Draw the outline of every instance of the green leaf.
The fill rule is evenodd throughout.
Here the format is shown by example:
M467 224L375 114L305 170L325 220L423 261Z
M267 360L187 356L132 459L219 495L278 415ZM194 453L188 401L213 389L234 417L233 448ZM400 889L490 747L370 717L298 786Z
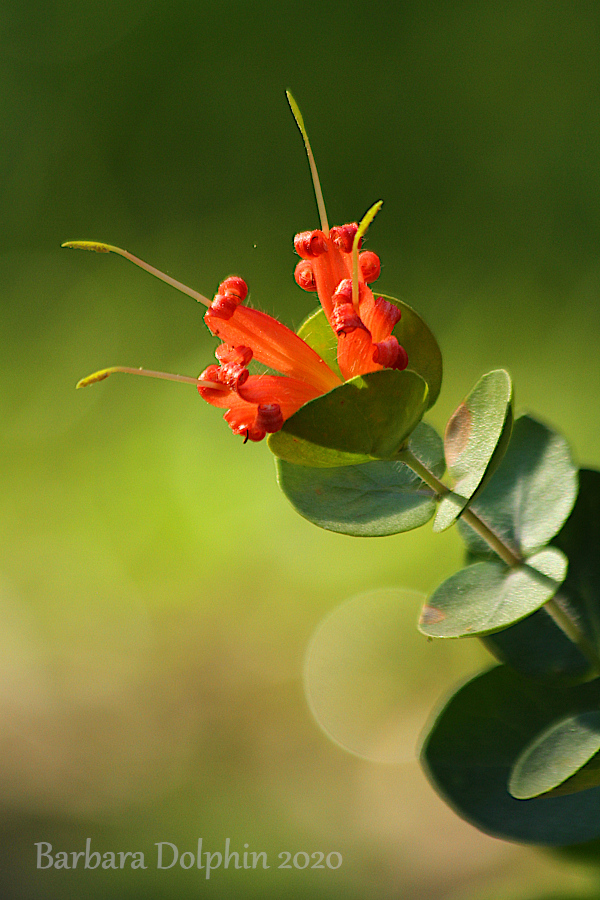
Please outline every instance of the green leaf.
M428 409L434 404L440 392L443 369L440 349L431 331L421 318L409 305L398 299L377 293L382 297L400 308L403 316L392 332L407 352L409 361L409 368L420 375L429 386ZM338 375L340 374L337 362L337 338L328 322L323 309L319 308L307 317L298 330L298 335L310 345Z
M329 323L323 309L319 307L304 320L298 329L297 334L316 351L332 370L343 380L337 360L337 337Z
M439 395L442 383L443 369L441 351L433 334L423 320L413 308L403 301L387 295L376 293L380 296L399 307L402 313L402 317L395 327L392 333L407 352L410 368L420 374L429 386L428 408L432 407Z
M485 634L504 628L525 617L540 607L555 594L566 574L567 558L555 548L546 548L530 558L522 565L512 568L500 561L487 561L476 563L461 570L445 581L429 599L422 612L418 628L430 637L451 638Z
M564 437L530 416L522 416L515 423L512 438L503 461L485 488L470 505L471 510L486 524L488 528L518 555L527 556L543 546L556 535L573 509L578 489L577 471L572 461L568 445ZM460 522L460 531L469 548L476 553L485 553L490 549L468 524Z
M509 776L515 762L529 743L543 730L560 718L600 706L600 680L573 687L555 686L550 692L547 683L538 683L522 677L502 665L478 676L457 691L438 716L424 742L421 753L422 763L433 785L457 813L485 832L504 839L551 845L560 845L587 841L600 836L600 787L565 796L546 796L525 801L515 799L508 791Z
M519 622L503 630L481 638L484 645L499 661L507 664L524 675L534 678L567 678L575 682L586 679L591 673L591 664L572 641L565 634L543 607ZM562 606L566 585L570 576L570 568L566 578L554 602Z
M433 527L434 532L440 532L451 526L475 493L491 475L500 462L508 444L512 427L512 384L508 373L500 368L484 375L449 419L446 430L444 440L448 471L456 482L451 493L442 497Z
M428 389L422 378L413 371L385 369L351 379L342 385L306 404L285 422L281 430L269 436L268 445L275 456L298 465L321 467L352 465L377 459L390 459L395 455L417 425L426 409Z
M276 462L279 485L297 511L311 522L325 529L354 536L382 536L410 530L423 525L433 517L436 507L436 495L408 466L398 461L374 461L360 465L331 468L318 468L295 465L279 458ZM442 440L432 427L421 422L412 433L408 447L419 460L440 478L445 468Z
M545 729L528 744L514 763L509 780L509 792L517 799L529 799L545 794L561 785L565 794L600 785L600 767L598 761L591 771L587 766L587 777L584 782L574 776L600 751L600 711L593 710L561 718ZM567 779L571 783L565 791Z
M593 646L600 646L600 532L600 472L582 469L579 473L579 492L572 514L551 543L567 554L570 570L554 602L566 609ZM507 629L483 638L484 644L496 657L526 675L545 678L568 677L578 681L591 675L589 662L543 609Z
M600 472L593 470L579 470L579 492L571 514L559 533L554 537L552 543L566 554L569 560L569 574L561 593L576 612L579 623L590 640L595 646L600 647L600 555L598 551L600 544Z

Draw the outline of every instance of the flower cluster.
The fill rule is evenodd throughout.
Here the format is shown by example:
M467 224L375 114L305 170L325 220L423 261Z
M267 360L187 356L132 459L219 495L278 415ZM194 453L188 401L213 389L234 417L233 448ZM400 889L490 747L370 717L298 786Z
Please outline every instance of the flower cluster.
M81 380L77 386L82 387L103 379L117 371L192 383L208 403L226 410L224 417L234 432L245 436L245 440L260 441L269 433L275 433L304 404L342 385L344 381L385 368L404 370L408 364L408 354L391 332L402 315L398 306L374 295L368 286L380 275L380 260L373 251L358 252L364 233L382 204L378 201L360 222L329 228L323 197L314 159L300 110L288 91L288 101L304 140L321 221L321 229L297 234L294 241L296 251L301 258L295 270L296 283L305 290L317 292L322 308L337 339L337 371L333 370L308 343L273 317L244 305L248 292L245 280L232 275L222 282L212 302L202 295L122 249L108 244L86 241L68 242L62 246L118 254L208 307L204 319L210 331L222 341L216 352L218 363L209 366L196 378L121 366L104 369ZM247 366L252 359L281 374L251 374Z
M215 350L219 364L209 366L200 376L199 393L207 402L227 410L224 417L234 432L257 442L281 428L285 420L307 402L339 386L343 381L306 342L271 316L243 305L247 295L246 283L235 275L224 280L204 317L209 330L224 342ZM358 228L357 223L331 228L328 234L319 230L302 232L296 235L294 245L301 258L295 270L295 281L306 291L316 291L327 318L337 337L337 360L343 380L385 368L404 369L408 363L407 353L391 333L402 314L397 306L373 294L368 285L380 275L380 261L375 253L366 250L358 258L358 298L353 298L352 251ZM252 358L283 374L250 375L247 365ZM213 382L215 387L207 387L205 382Z

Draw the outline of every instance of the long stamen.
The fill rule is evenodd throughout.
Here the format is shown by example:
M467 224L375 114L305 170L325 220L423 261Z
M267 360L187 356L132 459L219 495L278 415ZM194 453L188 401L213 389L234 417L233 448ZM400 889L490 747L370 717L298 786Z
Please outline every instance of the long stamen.
M113 252L131 261L137 266L141 268L185 294L202 303L206 306L210 306L211 301L203 295L164 273L127 251L112 245L100 242L86 241L72 241L61 244L62 248L82 249L97 252L106 253Z
M365 214L359 224L352 246L352 302L355 309L358 313L359 307L359 268L358 251L360 242L374 218L382 207L384 201L380 200L375 203Z
M196 387L203 387L218 390L228 391L229 389L226 385L219 383L186 376L138 368L120 366L116 366L100 370L80 380L76 386L77 389L82 388L94 383L105 379L115 373L122 373L138 375L155 378L192 384Z
M286 90L286 96L296 122L303 138L310 168L316 200L320 217L322 230L328 237L329 233L329 226L321 187L316 165L301 112L297 104L290 91Z

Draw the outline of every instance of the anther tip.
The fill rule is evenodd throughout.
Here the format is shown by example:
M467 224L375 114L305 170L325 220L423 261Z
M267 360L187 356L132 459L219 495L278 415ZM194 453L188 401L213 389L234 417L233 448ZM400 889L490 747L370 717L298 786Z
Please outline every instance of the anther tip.
M111 374L112 369L104 369L96 372L82 379L80 379L76 385L76 389L84 388L92 384L105 379Z
M111 249L109 245L100 242L86 241L69 241L61 244L61 248L78 249L82 249L96 252L109 253Z

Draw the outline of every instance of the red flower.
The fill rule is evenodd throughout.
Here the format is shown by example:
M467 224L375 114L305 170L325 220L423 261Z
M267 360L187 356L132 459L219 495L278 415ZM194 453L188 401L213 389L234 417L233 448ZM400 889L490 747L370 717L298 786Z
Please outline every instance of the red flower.
M222 283L204 318L209 329L224 342L215 352L220 365L211 365L199 376L204 381L220 385L216 390L204 385L198 387L201 396L211 404L228 409L224 417L234 432L256 441L280 429L285 421L305 403L341 384L341 380L313 349L297 335L269 315L243 305L248 287L240 277L232 276ZM390 333L402 314L395 305L373 295L366 282L379 276L380 267L378 257L368 250L359 257L359 301L356 309L352 298L352 247L359 227L355 223L331 229L327 236L323 231L304 232L295 236L295 247L302 259L296 268L296 281L303 289L316 291L332 328L338 337L338 364L343 377L347 379L386 367L404 369L408 362L407 354ZM250 375L247 366L252 357L284 375Z
M193 383L207 403L226 409L224 417L234 432L256 442L281 429L285 421L307 402L340 386L343 381L304 340L271 316L243 305L249 289L241 277L231 276L222 282L213 302L129 253L111 245L89 242L70 242L63 246L118 253L209 307L204 317L209 330L223 341L216 351L217 363L205 369L198 379L126 367L115 367L98 372L79 382L78 388L100 380L117 371L148 375ZM371 251L358 253L362 235L382 203L375 204L359 225L355 223L329 229L320 186L309 142L299 109L288 92L288 100L304 139L323 230L297 233L294 243L301 260L295 270L296 281L303 289L316 292L337 340L337 361L343 380L385 368L405 369L408 363L407 353L391 332L401 315L398 307L380 297L375 297L367 285L379 277L380 265L378 257ZM250 374L248 366L252 358L281 374Z

